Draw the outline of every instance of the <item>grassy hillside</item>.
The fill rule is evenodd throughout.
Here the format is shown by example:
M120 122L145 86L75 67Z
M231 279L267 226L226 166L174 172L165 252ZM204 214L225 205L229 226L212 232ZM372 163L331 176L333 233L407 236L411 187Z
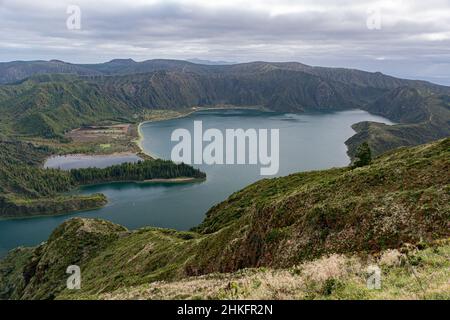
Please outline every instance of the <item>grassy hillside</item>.
M47 242L34 249L18 249L10 253L0 264L0 292L3 298L64 298L165 297L173 297L175 289L183 298L198 297L185 287L190 284L204 297L278 297L320 298L359 297L400 297L417 298L418 287L406 288L404 282L411 278L410 263L421 275L433 278L423 295L427 297L444 297L448 289L448 242L433 245L437 240L449 238L450 204L450 138L413 148L402 148L379 157L369 166L355 169L345 168L295 174L281 178L262 180L234 194L208 212L203 223L191 232L184 232L148 227L131 232L105 221L76 218L69 220L54 232ZM368 260L387 255L390 249L406 248L410 251L407 264L402 257L387 269L386 291L371 293L363 288L361 273ZM83 283L80 291L63 290L66 278L65 269L69 264L77 264L81 266ZM322 279L308 278L308 270L327 265L328 258L336 269ZM218 272L234 274L189 278ZM279 289L267 288L273 281L281 284ZM238 271L246 268L261 268L255 271ZM437 248L417 252L429 246ZM149 284L161 280L170 282ZM49 261L62 261L55 264Z
M0 87L3 92L15 91L15 95L7 94L0 101L0 108L8 118L3 121L3 127L16 134L50 138L61 137L64 132L70 129L107 120L127 120L123 115L128 114L131 120L134 111L123 102L113 100L102 92L97 86L72 76L54 75L39 75L18 84Z
M63 133L80 126L124 121L130 123L141 121L150 110L178 110L201 106L231 105L240 106L259 106L277 111L300 112L307 110L342 110L352 108L360 108L386 117L401 124L393 127L384 127L379 124L359 124L355 128L359 134L348 142L350 156L354 154L355 146L366 140L377 154L398 146L415 145L446 137L450 131L450 118L448 106L450 88L422 81L404 80L377 73L372 73L356 70L313 67L297 63L277 63L259 62L222 66L199 65L184 61L168 60L152 60L141 62L129 60L114 60L108 63L91 65L75 65L57 61L47 62L49 68L45 68L45 62L19 62L0 64L0 68L17 69L15 75L28 74L29 78L17 76L22 81L0 86L0 136L16 136L27 139L39 137L64 140Z
M433 243L428 246L405 246L399 249L389 249L374 255L342 255L334 254L310 261L285 269L272 269L268 268L244 269L230 274L218 273L195 277L190 277L177 281L162 281L130 287L121 288L112 292L82 296L83 298L102 299L211 299L250 299L254 300L287 299L384 299L392 300L399 299L450 299L450 285L448 281L450 274L450 239ZM373 290L367 288L368 268L377 264L381 269L381 289ZM75 298L70 295L63 295L59 298Z
M349 154L353 156L358 145L364 142L368 142L375 154L378 155L388 150L394 149L403 146L411 146L431 141L450 136L450 96L436 95L425 97L420 94L418 90L409 88L401 88L389 93L369 106L369 111L373 113L381 115L400 123L390 126L379 123L369 122L363 122L355 124L353 128L357 133L349 139L346 143L349 148Z

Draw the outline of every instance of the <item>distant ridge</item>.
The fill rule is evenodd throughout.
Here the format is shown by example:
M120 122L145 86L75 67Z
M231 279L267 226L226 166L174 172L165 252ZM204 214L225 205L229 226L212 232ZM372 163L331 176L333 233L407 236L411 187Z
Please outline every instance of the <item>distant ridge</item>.
M82 125L114 120L135 122L140 119L133 117L150 109L185 109L195 107L213 107L218 105L257 106L281 112L334 111L358 108L383 116L400 124L392 126L368 123L354 125L357 135L348 141L349 154L353 155L357 145L367 140L376 155L393 148L422 143L450 136L450 88L424 81L400 79L377 72L368 72L352 69L315 67L296 62L267 62L261 61L228 65L208 65L179 60L156 59L139 62L129 59L115 59L108 62L97 64L71 64L57 60L45 61L20 61L0 63L0 82L13 84L0 85L0 107L3 113L0 122L1 134L9 133L50 138L61 137L66 131Z
M30 61L22 61L0 62L0 84L13 83L27 78L36 74L55 74L53 73L84 75L108 75L144 73L158 71L170 71L211 72L219 70L231 72L250 71L256 72L271 68L281 70L300 71L333 80L355 84L389 88L416 83L428 84L437 87L447 88L448 93L449 87L418 80L406 80L385 75L380 72L370 72L353 69L310 66L297 62L271 62L259 61L244 63L236 63L224 61L217 61L203 60L195 58L187 60L157 59L146 60L139 62L129 58L115 59L103 63L87 64L76 64L54 59L49 61L40 60Z
M195 58L191 58L193 59L187 59L188 62L191 62L196 64L211 65L226 65L239 64L236 62L222 61L218 61L206 60Z

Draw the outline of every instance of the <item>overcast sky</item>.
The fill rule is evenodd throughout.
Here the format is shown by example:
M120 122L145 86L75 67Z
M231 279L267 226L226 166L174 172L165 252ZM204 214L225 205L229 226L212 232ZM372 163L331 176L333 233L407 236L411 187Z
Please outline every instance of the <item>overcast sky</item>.
M403 0L364 1L350 0L329 1L325 0L184 0L163 1L159 0L118 0L114 1L72 0L0 0L0 61L50 59L88 63L102 62L117 58L132 58L138 61L156 58L188 59L193 58L242 62L258 60L273 61L297 61L313 65L351 67L409 78L419 78L450 85L450 0L429 0L425 1ZM68 5L77 5L81 11L81 29L67 28Z

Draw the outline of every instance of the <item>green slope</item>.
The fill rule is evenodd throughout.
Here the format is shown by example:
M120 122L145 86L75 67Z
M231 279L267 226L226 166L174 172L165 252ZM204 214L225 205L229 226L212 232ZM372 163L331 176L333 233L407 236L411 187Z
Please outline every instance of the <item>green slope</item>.
M305 262L290 268L281 269L261 268L244 269L233 273L216 273L203 276L189 277L176 281L167 281L154 282L136 286L120 288L111 292L80 296L85 299L152 299L248 299L252 300L291 299L369 299L408 300L412 299L445 300L450 299L450 240L433 242L428 246L404 246L398 249L389 249L374 255L341 255L335 254L311 261ZM367 287L368 268L376 264L381 268L381 289L374 290ZM68 294L58 298L80 298Z
M60 136L69 129L98 122L102 120L117 119L122 120L127 113L131 119L133 115L132 109L124 103L110 98L106 95L95 85L71 76L55 75L40 75L19 84L4 86L0 88L4 93L13 91L17 94L5 94L8 98L0 99L0 108L8 118L4 122L11 130L18 134L51 138Z
M48 242L34 249L22 249L11 252L0 264L0 292L5 292L2 298L100 297L97 295L113 292L119 296L122 289L140 286L157 280L176 281L187 277L219 272L235 272L244 268L265 267L285 269L333 254L371 254L414 243L422 247L436 240L449 237L450 205L450 138L436 142L412 148L402 148L376 158L370 166L355 169L345 168L295 174L282 178L262 180L236 193L209 210L203 223L191 232L179 232L165 229L145 228L129 232L102 221L76 218L65 223L53 233ZM81 291L62 290L66 279L65 264L79 264L82 270L83 283ZM80 255L79 251L86 246L86 240L93 248ZM106 241L89 241L100 234ZM65 262L53 265L48 261L61 261ZM14 287L14 282L22 285Z
M354 125L353 128L357 133L349 139L346 143L349 148L349 154L353 156L358 145L364 142L368 142L375 154L378 155L386 151L403 146L411 146L431 141L450 136L450 96L440 95L422 96L418 90L406 87L393 90L368 107L368 111L387 117L399 123L395 125L390 126L379 123L367 122L362 122Z
M312 67L296 63L276 63L258 62L226 66L204 66L182 61L164 60L152 60L139 63L127 60L119 60L99 65L82 65L83 70L92 70L92 73L75 72L75 74L43 74L36 71L33 76L18 83L0 86L0 133L5 136L59 138L63 141L63 134L68 130L85 125L100 124L115 121L135 122L140 120L146 111L154 109L184 109L196 106L234 105L239 106L259 106L278 111L301 112L308 110L342 110L352 108L360 108L386 117L401 125L385 128L378 124L361 124L355 127L360 134L348 142L349 154L353 155L356 146L366 139L377 154L398 146L419 144L448 136L450 129L450 118L448 104L450 88L421 81L404 80L377 73L371 73L355 70Z

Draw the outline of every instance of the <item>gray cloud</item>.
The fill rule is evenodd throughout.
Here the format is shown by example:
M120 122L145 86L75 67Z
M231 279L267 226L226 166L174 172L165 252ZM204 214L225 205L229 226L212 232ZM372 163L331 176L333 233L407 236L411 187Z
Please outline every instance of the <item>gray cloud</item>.
M129 57L139 60L155 58L168 58L183 59L195 57L203 59L237 61L267 60L274 61L296 61L316 65L350 67L382 72L398 76L425 79L450 85L450 6L448 1L438 0L424 1L408 0L393 0L369 1L364 4L360 1L290 0L273 1L255 0L246 2L230 0L202 0L182 1L138 0L98 1L2 0L0 4L0 61L60 58L72 62L100 62L114 58ZM67 30L66 25L66 9L69 4L79 5L81 9L81 30ZM381 15L381 30L369 30L366 25L369 8L379 8Z

